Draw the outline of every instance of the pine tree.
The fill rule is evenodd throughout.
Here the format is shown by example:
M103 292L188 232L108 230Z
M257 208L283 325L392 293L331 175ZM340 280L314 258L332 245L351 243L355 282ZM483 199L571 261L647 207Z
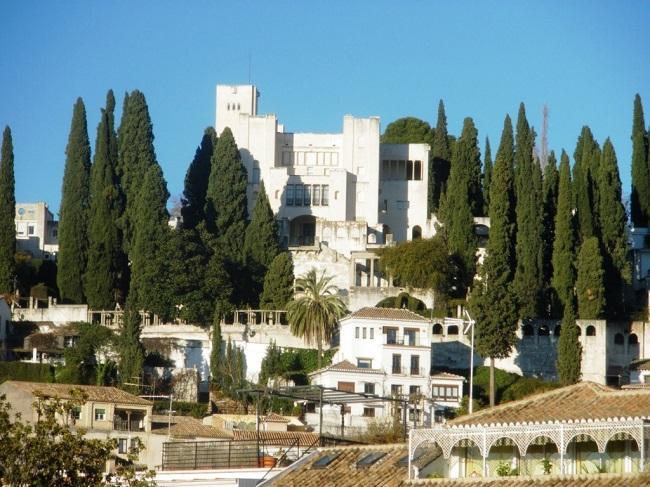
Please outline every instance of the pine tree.
M222 348L223 340L221 332L221 327L220 320L215 320L212 327L211 336L210 374L212 384L221 389L223 386L222 370L224 357Z
M154 139L152 124L144 94L137 90L125 96L121 122L118 133L118 168L117 172L125 199L124 213L122 217L123 247L130 257L131 248L134 238L136 217L139 192L149 168L157 164L153 143Z
M244 245L244 258L248 276L251 280L251 291L249 302L256 305L258 301L263 288L264 278L273 260L280 252L277 224L267 196L263 182L262 181L252 214L252 218L246 230Z
M583 241L592 236L598 236L597 193L596 183L593 179L597 173L597 165L594 161L600 158L600 150L589 127L583 126L574 154L573 183L574 188L573 195L577 216L579 240Z
M138 384L143 372L144 358L144 348L140 340L140 336L142 330L141 317L137 309L132 306L127 302L120 334L119 343L120 344L118 369L122 388L129 390L134 393L140 392L133 384Z
M489 215L490 193L490 187L493 168L489 138L486 137L485 148L484 162L483 177L483 190L484 208L483 215Z
M471 118L466 118L461 136L456 143L450 176L447 188L445 206L443 215L444 233L447 240L450 253L458 258L461 269L461 280L459 294L463 295L465 289L470 285L475 273L477 241L474 231L473 208L477 209L482 207L482 203L473 197L476 190L480 188L480 156L477 145L477 132ZM478 167L478 177L476 174Z
M605 294L603 261L598 240L596 237L589 237L582 245L579 252L577 262L577 268L576 289L578 309L578 315L580 319L599 319L603 317L605 306Z
M620 317L624 306L625 285L631 281L631 271L628 259L628 241L626 231L627 218L622 201L621 181L619 176L617 160L613 145L609 138L605 141L599 166L598 183L600 197L599 204L600 232L603 251L605 274L607 308L609 317Z
M545 290L544 308L548 317L557 304L551 284L553 273L552 259L553 251L553 244L555 237L555 222L557 207L559 176L555 154L552 150L548 157L546 165L544 169L543 190L542 249L543 258L542 259L543 282L546 283Z
M166 184L159 166L155 164L150 166L144 179L134 215L134 238L130 256L131 264L131 283L129 293L128 304L135 310L143 310L157 314L162 318L170 317L171 311L171 286L166 252L169 238L168 213L165 205L169 196Z
M543 292L544 284L541 279L542 273L542 247L541 243L542 219L542 185L541 168L533 159L533 132L530 128L526 119L525 109L522 102L519 109L515 150L517 219L516 254L517 267L514 278L514 287L520 306L520 318L536 318L542 314Z
M286 305L291 299L293 295L293 291L294 277L292 260L289 252L282 252L274 258L264 279L264 284L262 293L260 297L260 305L261 309L280 310L286 309Z
M194 158L187 171L183 196L181 213L183 218L183 227L187 229L194 229L201 221L205 220L205 207L206 195L211 166L211 160L217 141L217 136L213 127L206 128L200 145L197 149Z
M72 121L66 152L66 159L63 182L58 234L59 244L57 282L60 294L62 300L75 303L84 303L83 278L86 269L88 245L87 233L88 229L90 161L91 153L87 130L86 113L82 99L78 98L74 106Z
M632 175L631 208L631 217L633 225L637 227L646 227L650 225L650 172L648 156L648 134L646 133L643 108L640 96L636 94L634 102L633 122L631 140L632 138L632 161L631 165Z
M560 337L558 341L557 364L556 364L558 379L561 384L566 385L576 384L581 378L581 370L582 348L579 339L579 331L576 323L573 299L565 304L563 317L561 327Z
M115 134L112 124L114 101L112 91L108 92L106 109L102 110L101 120L97 132L94 160L91 170L89 223L88 230L88 264L84 278L84 291L89 306L94 309L113 309L116 303L123 300L121 280L125 260L121 248L121 242L118 223L122 208L121 194L116 174Z
M477 349L482 356L490 358L490 403L494 406L494 359L508 357L515 342L518 319L516 302L511 285L515 270L514 262L515 254L514 242L515 226L515 197L513 165L514 153L511 117L506 116L500 144L496 158L490 190L491 196L489 213L491 225L486 257L481 272L481 279L476 284L470 300L470 306L475 315L476 327Z
M572 191L569 156L562 150L559 172L558 199L555 221L555 237L553 243L552 265L553 269L552 286L562 307L566 308L573 301L575 277L574 263L575 247L575 227L572 200Z
M437 122L433 137L430 160L428 190L428 206L427 217L438 210L441 202L441 197L444 193L450 173L452 154L447 128L447 122L443 100L439 100L438 115Z
M246 227L247 213L247 199L246 195L247 183L247 175L246 170L241 161L240 155L232 133L229 128L225 128L218 140L211 162L211 168L206 197L206 222L209 228L216 236L227 258L234 262L241 261Z
M15 253L16 247L15 214L15 193L14 160L12 136L10 128L6 126L3 133L2 146L0 156L0 294L14 293L14 279L16 275Z

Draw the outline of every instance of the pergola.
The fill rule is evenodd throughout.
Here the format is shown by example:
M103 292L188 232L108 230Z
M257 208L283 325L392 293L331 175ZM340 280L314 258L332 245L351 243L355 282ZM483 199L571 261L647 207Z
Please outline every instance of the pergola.
M323 405L337 405L341 406L341 431L343 437L344 429L344 406L355 403L371 403L386 402L401 403L404 429L404 440L406 440L407 430L407 421L408 399L400 397L389 397L366 393L345 391L331 387L327 387L320 385L306 385L302 386L293 386L269 388L256 388L239 390L238 392L258 395L258 404L260 396L267 395L311 403L319 404L319 437L322 437L323 413ZM257 411L259 425L259 408Z

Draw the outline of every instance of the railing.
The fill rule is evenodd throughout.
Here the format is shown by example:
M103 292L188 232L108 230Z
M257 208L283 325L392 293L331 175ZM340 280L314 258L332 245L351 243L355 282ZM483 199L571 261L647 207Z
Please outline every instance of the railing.
M253 440L249 441L217 440L216 441L194 442L167 442L163 444L162 470L186 470L232 468L259 468L264 456L264 442Z
M299 440L297 437L287 448L277 460L277 462L274 462L257 483L258 484L262 483L266 478L271 471L278 466L282 466L282 464L286 459L289 452L292 448L297 447L298 452L297 453L297 457L300 458L300 451Z
M119 417L115 417L113 423L113 429L119 431L133 431L135 432L140 431L144 431L144 427L142 427L143 421L142 419L132 419L129 421L125 419Z
M419 376L424 377L429 375L428 371L424 368L418 367L402 367L400 363L400 365L393 364L391 368L391 373L397 375L402 375Z
M426 343L426 342L419 334L411 335L392 335L384 334L384 345L409 346L430 346L430 343Z

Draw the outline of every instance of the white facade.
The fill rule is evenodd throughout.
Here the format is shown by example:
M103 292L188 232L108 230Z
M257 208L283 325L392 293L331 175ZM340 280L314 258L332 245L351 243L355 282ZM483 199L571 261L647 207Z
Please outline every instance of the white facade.
M58 252L58 221L55 220L46 203L42 202L34 203L17 203L15 216L17 249L29 253L36 258L55 259Z

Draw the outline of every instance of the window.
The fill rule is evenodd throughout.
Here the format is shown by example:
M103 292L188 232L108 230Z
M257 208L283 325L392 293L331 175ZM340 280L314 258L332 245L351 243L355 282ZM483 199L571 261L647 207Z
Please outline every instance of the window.
M345 382L339 381L337 384L337 389L342 391L349 392L355 392L355 386L354 382Z
M318 206L320 205L321 195L321 186L319 185L314 185L313 188L313 195L312 202L313 206Z
M586 336L596 336L596 330L594 326L593 325L589 325L586 330Z
M420 373L420 369L419 365L420 365L419 359L420 359L419 355L411 355L410 360L410 371L411 375L421 375Z
M400 396L402 393L402 385L398 384L392 384L391 387L391 395L396 396Z
M416 342L417 330L410 329L406 329L405 331L404 329L404 344L407 345L416 345Z
M106 418L106 413L104 408L96 408L95 411L94 417L95 421L104 421Z
M407 161L407 180L412 180L413 178L413 161Z
M415 385L411 385L410 387L409 385L409 394L410 396L419 395L420 393L420 386Z
M363 339L366 339L366 327L363 327L362 331L362 335Z
M392 357L392 373L395 374L401 374L401 355L399 354L393 354Z
M434 400L447 401L458 401L458 386L433 385L432 390L432 397Z
M359 327L355 327L355 338L358 339L359 339Z
M375 417L375 408L369 407L364 407L363 410L363 417Z
M35 226L31 224L29 224L28 227L28 235L34 235L35 233Z
M384 452L373 452L364 456L357 462L356 466L358 469L367 468L374 464L380 459L387 454Z
M357 361L357 367L362 368L372 368L372 359L362 358L358 358Z
M442 326L440 323L436 323L435 325L434 323L432 330L432 334L437 335L442 335L443 329L442 330Z
M128 439L126 438L119 438L118 441L118 453L123 454L129 453L128 452Z
M458 326L454 325L452 325L448 327L447 334L450 335L458 335L459 331Z
M416 180L422 180L422 165L421 161L414 161L414 175L413 179Z
M636 334L630 334L628 338L628 345L638 345L639 343L638 338Z
M79 407L75 407L71 409L71 415L72 419L76 421L81 419L81 408Z
M295 185L288 185L286 189L286 205L289 206L293 206L294 204Z
M404 200L397 200L396 204L396 208L399 210L407 210L409 207L409 202Z
M322 195L321 200L322 206L328 206L329 196L329 186L327 185L323 185L322 188Z
M370 339L374 339L374 328L369 328L369 337Z
M311 186L309 185L305 185L304 188L304 193L303 206L310 206L311 204Z
M260 182L260 171L259 167L253 167L252 174L252 183L256 184Z
M364 393L369 394L375 394L375 383L370 383L366 382L365 384L364 382Z
M386 344L396 344L397 342L397 329L395 328L385 328L386 338Z
M303 185L295 185L295 206L302 206L303 202Z
M340 455L340 451L336 453L330 454L323 456L319 459L312 465L312 469L324 469Z

